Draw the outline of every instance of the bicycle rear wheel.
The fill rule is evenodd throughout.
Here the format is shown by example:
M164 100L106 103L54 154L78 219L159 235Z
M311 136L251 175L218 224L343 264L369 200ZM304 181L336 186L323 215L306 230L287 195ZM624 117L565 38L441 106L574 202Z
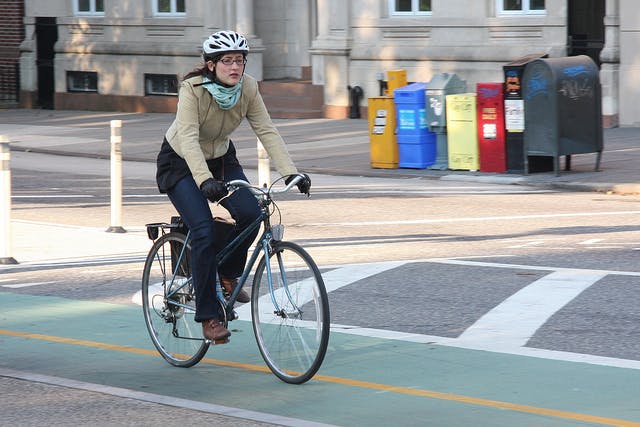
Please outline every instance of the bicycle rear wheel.
M309 380L320 368L328 346L330 326L330 315L327 295L324 283L318 268L308 253L298 245L290 242L274 242L268 260L264 257L260 260L254 276L251 303L253 327L258 346L264 360L273 373L287 383L300 384ZM269 288L267 261L270 265L273 294Z
M199 362L208 350L209 343L203 339L201 323L195 322L195 298L190 267L190 246L184 248L186 237L180 233L172 232L157 238L146 259L142 280L142 299L145 322L153 343L164 359L174 366L189 367Z

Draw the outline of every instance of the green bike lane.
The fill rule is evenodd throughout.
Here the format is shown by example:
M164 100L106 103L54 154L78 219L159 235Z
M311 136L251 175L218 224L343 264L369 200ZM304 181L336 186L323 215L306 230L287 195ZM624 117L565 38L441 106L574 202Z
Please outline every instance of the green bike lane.
M333 332L325 361L317 376L305 385L289 385L280 381L266 368L255 343L250 323L237 321L230 323L233 334L229 344L212 347L200 364L188 369L170 367L156 352L148 336L140 307L1 292L0 300L0 367L9 369L217 405L313 422L344 426L411 426L587 426L591 425L640 426L640 371L433 345L366 337Z

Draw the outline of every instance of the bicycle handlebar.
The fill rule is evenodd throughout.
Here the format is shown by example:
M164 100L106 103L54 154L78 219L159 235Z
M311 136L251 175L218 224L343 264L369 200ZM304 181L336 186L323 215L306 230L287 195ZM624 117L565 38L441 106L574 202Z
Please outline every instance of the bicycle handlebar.
M283 193L287 192L300 181L304 177L298 173L284 188L278 189L274 189L270 186L268 189L264 189L256 187L248 182L240 179L232 180L227 183L227 188L231 193L234 189L241 188L246 188L255 196L263 196L267 194L276 194Z

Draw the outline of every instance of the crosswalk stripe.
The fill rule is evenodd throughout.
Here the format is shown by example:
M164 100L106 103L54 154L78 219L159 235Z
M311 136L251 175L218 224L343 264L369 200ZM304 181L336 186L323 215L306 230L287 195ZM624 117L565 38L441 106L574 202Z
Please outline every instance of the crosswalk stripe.
M499 352L501 348L509 349L525 345L534 334L549 318L590 286L607 275L606 273L583 270L568 269L553 272L530 284L508 298L481 317L458 337L459 343L482 342L490 342L493 349Z

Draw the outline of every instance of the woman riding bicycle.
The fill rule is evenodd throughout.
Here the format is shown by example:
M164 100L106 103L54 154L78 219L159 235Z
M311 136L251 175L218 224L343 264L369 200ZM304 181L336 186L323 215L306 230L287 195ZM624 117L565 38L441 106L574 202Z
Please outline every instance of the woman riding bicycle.
M166 133L158 156L156 180L161 194L165 192L191 232L191 268L196 297L196 309L195 320L202 323L204 337L212 341L226 338L231 334L220 321L215 287L217 274L226 293L231 295L244 268L249 247L256 236L244 242L227 262L219 266L215 263L216 251L215 246L216 236L212 214L208 202L219 201L237 223L229 239L233 239L261 214L255 197L246 189L237 190L227 197L226 182L236 179L247 179L236 157L236 150L229 136L246 118L282 176L288 176L287 184L298 172L289 155L283 140L271 120L258 89L257 80L244 73L249 47L245 37L233 31L219 31L208 37L203 43L204 65L188 73L180 85L176 118ZM311 185L308 175L296 184L301 193L308 193ZM236 299L240 302L249 302L249 295L242 289Z

